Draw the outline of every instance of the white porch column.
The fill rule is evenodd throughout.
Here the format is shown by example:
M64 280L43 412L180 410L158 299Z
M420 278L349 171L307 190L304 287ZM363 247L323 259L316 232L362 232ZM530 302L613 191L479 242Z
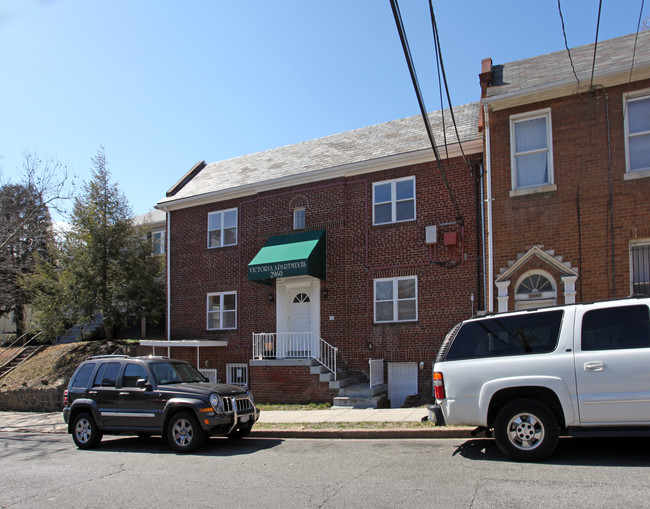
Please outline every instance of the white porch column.
M564 298L565 304L574 304L576 296L575 283L577 279L577 276L562 276L561 279L564 285Z
M495 283L498 289L498 294L497 298L498 302L498 312L500 313L508 311L508 289L511 281L504 281L502 282L497 282Z

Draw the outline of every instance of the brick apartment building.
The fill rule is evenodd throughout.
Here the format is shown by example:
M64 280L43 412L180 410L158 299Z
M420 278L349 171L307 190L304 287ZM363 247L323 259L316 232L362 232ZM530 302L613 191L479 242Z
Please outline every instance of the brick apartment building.
M339 382L351 375L369 377L372 358L375 372L385 369L391 403L399 406L407 395L431 391L431 369L440 342L451 325L473 314L479 304L480 280L477 276L480 246L479 163L484 148L478 128L479 104L475 103L454 109L464 157L449 114L445 112L448 146L441 149L448 188L435 161L421 117L413 117L215 163L199 163L179 181L157 205L168 213L168 340L143 342L148 345L173 347L172 356L189 359L203 370L216 370L216 378L226 382L248 383L259 401L331 402ZM442 117L439 112L429 115L437 139L442 141ZM337 382L328 383L328 373L311 366L318 360L337 374Z
M486 270L488 282L488 308L499 311L628 296L635 293L650 294L650 30L598 43L594 67L594 44L580 47L563 51L502 65L493 65L490 59L485 59L480 77L482 89L482 125L486 143L485 153L487 219Z
M187 359L222 382L248 384L259 401L330 402L348 374L369 378L372 384L387 381L390 404L398 407L410 394L431 395L431 368L443 336L453 324L478 312L520 309L650 292L650 31L598 43L593 71L594 45L554 53L498 66L487 58L481 67L481 102L454 108L460 134L459 144L446 113L448 149L440 148L447 185L429 147L421 117L413 117L216 163L199 163L168 191L157 207L167 212L168 274L167 341L141 342L156 347L171 347L170 355ZM430 114L437 142L443 140L441 112ZM329 382L328 369L337 373L338 380Z

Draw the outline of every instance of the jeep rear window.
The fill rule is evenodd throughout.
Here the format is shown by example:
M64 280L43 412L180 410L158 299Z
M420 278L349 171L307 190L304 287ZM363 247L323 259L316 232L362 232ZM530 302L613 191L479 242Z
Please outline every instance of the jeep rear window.
M557 346L560 328L563 316L563 310L549 311L510 316L498 316L467 322L461 327L453 341L446 356L445 361L477 358L496 357L552 352Z
M78 371L75 377L71 387L74 388L81 388L85 389L88 385L89 380L92 373L95 367L95 363L90 363L82 365Z

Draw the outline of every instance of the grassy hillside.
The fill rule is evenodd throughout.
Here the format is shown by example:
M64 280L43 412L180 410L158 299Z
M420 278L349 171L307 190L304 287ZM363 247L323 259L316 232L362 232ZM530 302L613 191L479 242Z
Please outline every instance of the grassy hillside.
M91 356L118 353L128 353L129 347L127 343L112 341L89 341L69 344L48 346L42 351L19 366L0 380L0 391L5 391L23 387L41 387L45 386L54 387L66 384L80 362Z

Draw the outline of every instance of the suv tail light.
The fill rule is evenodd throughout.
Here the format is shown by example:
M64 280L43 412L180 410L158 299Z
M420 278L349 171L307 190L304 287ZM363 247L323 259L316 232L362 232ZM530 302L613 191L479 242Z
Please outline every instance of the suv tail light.
M63 394L63 406L66 407L68 406L68 390L65 390Z
M433 381L435 398L438 400L442 400L445 399L445 392L443 376L442 372L433 372Z

